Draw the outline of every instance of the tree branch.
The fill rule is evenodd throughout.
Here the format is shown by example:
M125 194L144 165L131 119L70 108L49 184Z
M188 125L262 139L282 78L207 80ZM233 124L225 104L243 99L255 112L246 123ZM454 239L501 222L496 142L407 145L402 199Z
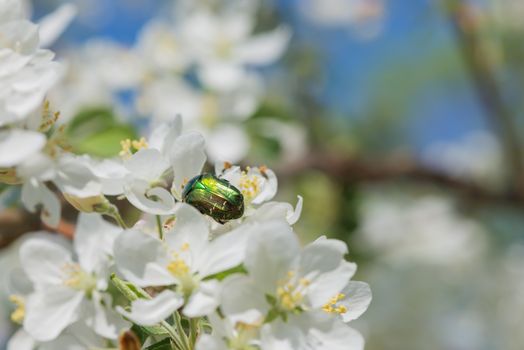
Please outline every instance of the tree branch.
M520 195L524 195L524 171L522 150L517 130L513 122L515 117L506 105L502 94L496 80L494 71L488 55L483 45L479 32L480 26L470 5L465 4L462 0L451 0L449 7L450 18L465 62L473 79L478 96L485 110L490 122L498 134L505 151L511 175L511 184L518 191Z
M394 159L387 161L370 161L357 158L341 157L326 153L312 154L298 162L288 165L284 168L276 170L280 180L285 182L308 170L315 169L323 172L339 183L354 185L369 183L404 180L438 185L444 189L452 191L465 199L476 203L519 206L524 208L524 199L516 193L511 191L503 193L491 190L468 180L452 176L437 170L416 163L407 159Z

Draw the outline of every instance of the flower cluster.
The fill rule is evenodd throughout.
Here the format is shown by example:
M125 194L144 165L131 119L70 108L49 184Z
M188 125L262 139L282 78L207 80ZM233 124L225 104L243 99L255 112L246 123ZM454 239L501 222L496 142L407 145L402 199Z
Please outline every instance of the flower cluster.
M147 138L123 140L119 158L101 159L71 153L62 127L57 124L58 115L45 98L48 90L59 80L61 68L50 51L39 48L39 39L48 43L69 20L74 9L66 7L44 19L41 28L26 20L19 1L0 0L0 78L1 82L0 183L22 186L21 200L29 211L40 211L42 219L50 230L61 223L61 205L67 202L79 211L73 242L53 239L45 234L26 240L20 247L20 262L24 272L12 276L19 282L10 299L16 307L12 314L12 321L22 326L7 345L9 350L40 349L232 349L236 350L303 349L363 349L363 337L346 324L363 314L372 298L368 284L351 281L357 266L344 260L348 249L343 242L322 237L302 248L292 226L300 218L302 199L295 205L273 201L278 189L276 174L265 166L244 168L225 162L216 162L214 173L203 176L207 160L205 139L200 133L183 131L181 116L158 124ZM245 79L242 64L268 57L256 49L257 42L269 40L261 37L253 42L244 37L199 39L208 48L220 49L200 64L202 77L211 84ZM125 201L138 213L139 219L131 225L122 217L117 205ZM229 16L205 32L214 34L225 24L235 26L249 25ZM202 12L196 12L191 34L199 34ZM116 225L105 220L104 216L112 218ZM187 11L195 11L189 1Z
M224 3L213 1L183 1L175 1L165 12L162 18L154 18L142 28L134 45L130 48L107 40L96 39L89 41L84 47L74 50L66 56L70 69L66 74L65 81L50 92L50 100L69 117L88 107L113 106L120 92L133 91L131 102L132 114L152 119L155 124L170 121L174 114L182 114L188 129L201 132L207 139L206 152L212 161L225 160L237 162L245 158L249 150L251 141L245 122L257 112L267 95L266 84L260 73L260 68L268 66L275 62L284 54L291 37L291 30L286 25L274 26L268 30L257 30L257 13L260 3L255 0L235 0ZM263 115L256 130L262 136L278 140L285 152L295 152L305 148L303 131L297 125L279 120L272 115ZM286 137L274 130L287 129Z

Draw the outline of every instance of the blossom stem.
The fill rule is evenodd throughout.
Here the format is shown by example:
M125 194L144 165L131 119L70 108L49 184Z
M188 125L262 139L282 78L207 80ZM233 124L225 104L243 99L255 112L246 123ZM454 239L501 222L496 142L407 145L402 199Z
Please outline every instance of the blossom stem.
M197 338L200 333L200 319L198 318L191 318L190 321L190 337L191 345L194 346Z
M160 324L168 333L170 337L173 341L174 342L176 347L180 350L189 350L191 349L185 347L184 344L180 338L178 333L168 322L164 321L163 320Z
M110 208L105 214L113 218L123 229L127 229L127 226L121 216L116 206L112 205L111 206Z
M181 321L181 317L179 313L177 312L174 313L175 325L180 334L185 347L184 349L191 350L189 339L186 334L182 325Z
M156 215L156 219L157 227L159 235L160 240L163 240L164 237L162 223L160 215Z

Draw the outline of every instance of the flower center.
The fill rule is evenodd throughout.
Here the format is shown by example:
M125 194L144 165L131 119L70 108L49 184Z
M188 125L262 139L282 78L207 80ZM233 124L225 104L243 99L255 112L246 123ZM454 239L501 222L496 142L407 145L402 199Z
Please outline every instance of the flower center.
M248 175L246 171L242 171L240 178L239 184L239 188L243 195L246 202L251 202L259 193L261 188L260 179L255 175Z
M22 296L18 295L10 295L9 299L16 307L16 309L12 312L10 317L13 322L18 324L22 324L25 316L25 300Z
M289 271L286 279L279 283L279 285L277 288L277 295L278 303L282 309L286 311L290 311L294 310L302 305L305 293L305 289L309 286L311 282L305 278L296 279L294 271Z
M345 294L340 293L330 299L321 309L327 313L345 314L348 311L346 306L337 304L345 298Z
M142 149L146 149L149 146L146 139L143 137L138 140L125 139L120 142L122 150L120 151L119 155L124 158L128 158L130 157L135 153Z
M189 252L190 245L188 243L184 243L180 249L180 253L176 251L172 253L172 258L167 266L167 270L174 276L178 279L178 284L179 292L183 294L184 296L189 297L193 291L198 285L199 281L197 276L194 276L191 272L190 266L187 262L187 259L184 259L181 255L185 253Z
M75 290L84 291L89 294L96 288L96 279L93 275L88 273L84 270L76 263L68 263L63 266L63 271L65 272L65 276L63 284Z
M234 327L236 332L235 336L228 341L229 349L236 350L255 350L256 348L251 344L252 340L256 338L258 333L259 325L248 324L241 322L237 322Z

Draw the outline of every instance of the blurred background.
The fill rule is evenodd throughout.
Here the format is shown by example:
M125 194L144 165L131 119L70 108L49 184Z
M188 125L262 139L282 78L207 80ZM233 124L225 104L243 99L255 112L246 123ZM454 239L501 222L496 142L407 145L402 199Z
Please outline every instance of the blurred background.
M367 350L451 350L524 349L524 98L524 2L520 0L268 0L264 1L164 0L39 0L27 6L36 21L65 3L75 3L79 14L52 48L68 67L63 81L49 97L53 108L60 111L74 150L103 158L118 155L121 140L147 133L153 124L181 113L187 128L202 131L208 140L210 163L223 160L244 164L265 164L279 175L279 200L295 203L297 193L305 197L302 218L295 227L305 243L322 234L347 241L351 259L360 265L356 279L370 283L374 296L370 309L355 325L367 338ZM17 238L40 225L31 216L10 207L0 216L0 264L3 278L16 262ZM12 308L6 296L2 296L0 336L5 339L13 329L8 317ZM2 209L12 206L17 190L2 192Z

